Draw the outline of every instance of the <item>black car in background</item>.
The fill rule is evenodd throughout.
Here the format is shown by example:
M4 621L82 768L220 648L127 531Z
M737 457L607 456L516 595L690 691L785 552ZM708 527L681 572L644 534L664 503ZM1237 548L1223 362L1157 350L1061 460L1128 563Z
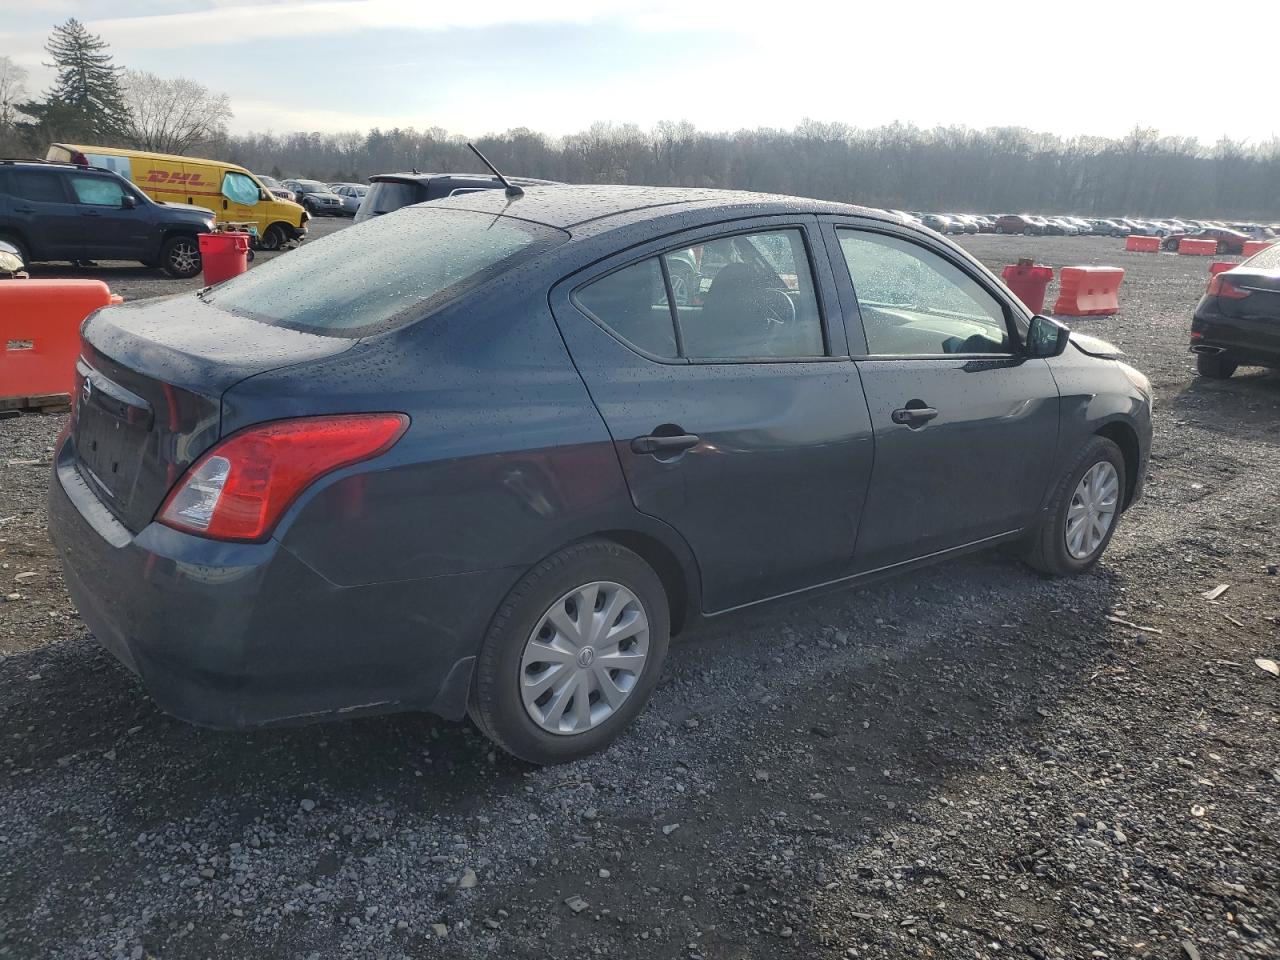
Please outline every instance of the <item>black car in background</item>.
M1151 441L1150 384L1107 344L1031 314L980 262L943 237L880 211L821 201L714 190L529 185L518 199L491 188L417 205L324 238L204 291L104 308L85 322L76 407L54 457L49 520L72 598L97 639L140 676L162 708L197 724L227 728L405 710L471 717L504 749L533 762L564 762L605 747L632 722L659 680L670 634L704 618L1005 543L1046 574L1079 574L1099 561L1124 510L1141 495ZM700 280L681 301L670 277L693 262Z
M354 217L354 222L359 223L372 218L416 203L483 190L504 189L504 184L495 177L487 175L447 173L420 173L414 172L377 175L370 177L370 187ZM552 181L508 176L508 181L516 186L549 185Z
M296 200L313 216L327 215L332 216L343 216L343 202L341 197L334 193L329 185L319 181L303 179L289 179L282 182L282 186L295 194Z
M1196 356L1198 372L1205 377L1223 379L1231 377L1240 365L1252 365L1280 369L1280 241L1231 269L1213 276L1206 292L1195 309L1191 330L1191 350Z
M103 169L42 161L4 160L0 162L0 239L15 245L25 264L52 261L129 260L164 269L171 276L182 279L194 276L202 270L197 235L213 230L214 213L203 208L155 202L115 172Z

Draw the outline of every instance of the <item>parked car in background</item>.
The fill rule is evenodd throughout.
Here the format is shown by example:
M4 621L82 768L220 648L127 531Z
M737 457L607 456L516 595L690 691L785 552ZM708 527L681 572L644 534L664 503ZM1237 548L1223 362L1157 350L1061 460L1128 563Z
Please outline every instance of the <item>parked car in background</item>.
M265 186L272 195L291 202L296 202L296 195L290 190L282 185L278 179L265 175L255 174L254 176Z
M1160 232L1160 228L1152 222L1130 218L1123 218L1119 221L1129 228L1132 235L1147 236L1162 236L1167 235L1167 230L1163 233Z
M975 215L974 218L978 224L980 233L995 233L995 222L994 218L984 215Z
M330 183L329 188L342 199L342 213L353 218L357 214L363 200L367 194L369 189L367 185L355 183Z
M995 232L999 234L1014 234L1039 235L1043 233L1043 227L1038 218L1027 215L1006 214L998 218L995 224Z
M297 195L299 203L313 216L327 215L332 216L343 216L342 199L332 191L328 185L320 181L310 180L290 179L283 181L283 185Z
M1240 365L1254 365L1280 369L1280 243L1268 247L1229 270L1211 277L1207 291L1195 309L1191 329L1191 350L1196 356L1198 372L1203 376L1216 379L1230 378Z
M929 213L922 213L920 216L921 221L924 226L941 234L946 234L955 232L949 217L943 214Z
M1072 216L1068 216L1063 218L1077 227L1080 235L1090 235L1094 233L1092 222L1084 218Z
M913 226L921 226L922 223L919 217L915 214L900 210L889 210L888 212L901 218L904 223Z
M1130 236L1132 228L1120 221L1103 218L1090 221L1094 233L1100 235L1106 235L1117 238Z
M1167 251L1176 251L1182 239L1205 239L1215 241L1217 254L1242 254L1244 250L1244 244L1251 239L1247 234L1225 228L1207 228L1184 234L1172 235L1162 240L1161 247Z
M1045 218L1046 222L1042 232L1046 235L1075 236L1079 235L1080 231L1078 227L1065 218L1057 217Z
M946 216L951 220L952 226L952 232L972 235L980 233L980 225L976 217L971 215L959 214L947 214Z
M378 174L370 178L370 188L354 220L359 223L410 205L450 196L485 190L503 189L503 184L495 177L487 175L447 173L415 173ZM517 186L545 185L552 182L530 178L508 177L509 181Z
M215 215L205 208L156 203L134 184L112 171L78 164L5 160L0 162L0 239L15 247L24 264L53 261L129 260L164 269L172 277L185 279L199 274L201 266L198 236L213 230Z
M46 160L111 170L134 184L136 188L158 203L189 205L212 211L217 220L251 224L257 231L259 248L277 250L288 241L299 240L306 235L308 215L301 206L276 197L245 168L227 162L109 147L55 143L48 149Z
M1239 223L1229 225L1229 229L1245 234L1249 239L1258 240L1269 240L1276 237L1276 232L1269 227L1255 223Z
M670 635L708 616L1005 543L1046 574L1081 574L1101 558L1124 510L1141 495L1151 444L1150 384L1109 346L1028 311L975 259L941 236L854 205L723 191L596 186L529 186L517 201L494 189L443 199L363 223L200 292L103 308L84 324L82 380L112 403L78 402L55 451L48 520L71 596L93 636L135 672L163 710L205 726L232 728L402 710L471 717L497 745L532 763L568 762L604 748L634 721L659 680ZM697 303L677 305L666 282L670 259L697 259L709 283Z
M1154 230L1154 235L1161 237L1166 237L1172 235L1177 235L1183 232L1181 229L1168 222L1160 220L1152 220L1148 222Z

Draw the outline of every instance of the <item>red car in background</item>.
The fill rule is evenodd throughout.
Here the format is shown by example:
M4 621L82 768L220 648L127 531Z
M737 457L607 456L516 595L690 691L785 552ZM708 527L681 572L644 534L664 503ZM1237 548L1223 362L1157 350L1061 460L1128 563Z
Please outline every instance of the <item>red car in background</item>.
M1042 235L1045 231L1045 222L1043 218L1026 215L1016 215L1010 214L999 217L995 223L995 232L1002 234Z
M1162 249L1169 251L1177 251L1179 242L1183 239L1213 239L1217 245L1216 250L1217 254L1242 254L1244 249L1244 243L1253 238L1242 232L1226 228L1205 228L1184 234L1167 236L1162 242Z

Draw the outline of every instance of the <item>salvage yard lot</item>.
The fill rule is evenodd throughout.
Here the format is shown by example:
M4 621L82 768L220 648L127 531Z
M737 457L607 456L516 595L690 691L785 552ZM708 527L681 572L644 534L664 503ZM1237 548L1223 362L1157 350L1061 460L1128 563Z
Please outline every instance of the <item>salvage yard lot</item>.
M1127 270L1118 317L1070 319L1073 328L1116 342L1154 383L1156 434L1146 496L1124 519L1102 564L1078 580L1045 581L1003 554L978 555L901 578L719 621L677 640L647 713L608 753L568 767L535 770L496 753L470 726L411 715L247 735L203 732L160 715L135 681L90 639L69 603L43 529L49 453L63 418L31 416L0 422L0 599L0 674L0 957L608 957L613 958L1274 957L1280 954L1280 682L1253 662L1280 658L1280 376L1246 368L1227 382L1197 380L1186 346L1189 314L1206 281L1207 259L1125 252L1119 239L971 236L959 240L995 270L1025 254L1052 265L1114 264ZM35 275L101 276L129 299L198 288L134 266L74 271L40 266ZM313 238L348 223L315 220ZM1230 586L1215 602L1202 595L1222 583Z

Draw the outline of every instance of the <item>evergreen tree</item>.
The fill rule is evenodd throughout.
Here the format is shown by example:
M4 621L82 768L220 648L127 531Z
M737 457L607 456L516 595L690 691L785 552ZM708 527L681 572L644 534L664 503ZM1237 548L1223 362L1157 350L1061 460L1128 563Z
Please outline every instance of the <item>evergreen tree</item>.
M105 42L97 35L92 34L74 17L55 27L45 48L55 62L48 65L58 70L56 82L46 97L48 106L63 108L53 111L67 118L76 117L84 130L99 140L117 140L126 134L129 124L129 115L120 78L121 69L113 64Z

